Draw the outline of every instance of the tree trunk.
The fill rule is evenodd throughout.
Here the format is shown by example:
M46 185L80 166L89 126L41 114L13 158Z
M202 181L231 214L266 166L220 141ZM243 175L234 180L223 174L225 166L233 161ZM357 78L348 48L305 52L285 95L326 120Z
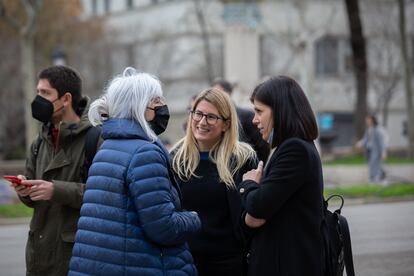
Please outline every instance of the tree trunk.
M212 59L209 34L207 30L207 26L206 24L204 12L201 6L200 0L194 0L195 7L197 20L199 24L201 30L201 34L203 42L203 49L206 66L206 71L207 79L210 85L212 83L214 78L213 73Z
M353 57L353 63L356 86L356 94L354 127L355 131L354 136L355 141L363 135L365 128L365 118L367 114L367 94L368 78L367 69L366 46L365 39L363 35L362 26L358 4L359 0L345 0L349 22L350 36L350 41Z
M36 93L35 73L34 58L34 43L32 35L20 35L20 45L21 57L20 64L24 98L24 102L26 134L25 135L26 151L29 152L30 146L36 135L37 131L37 127L36 123L32 117L31 110L31 103Z
M414 158L414 129L413 122L414 124L413 101L413 95L411 81L412 71L410 62L411 62L408 52L406 31L405 8L405 4L404 0L398 0L399 10L399 27L401 39L401 47L402 57L404 65L404 76L406 100L407 124L407 132L409 148L408 154L410 158Z

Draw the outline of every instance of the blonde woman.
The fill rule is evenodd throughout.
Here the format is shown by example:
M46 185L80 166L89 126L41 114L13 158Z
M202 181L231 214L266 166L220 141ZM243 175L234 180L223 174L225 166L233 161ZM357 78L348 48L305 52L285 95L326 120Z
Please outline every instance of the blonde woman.
M239 141L237 113L228 95L212 88L202 92L196 97L189 115L185 137L172 148L173 168L183 194L183 208L198 213L202 223L202 229L189 240L190 249L200 276L207 275L242 275L242 269L244 244L239 221L241 216L242 209L237 187L241 180L244 173L256 167L257 163L256 154L250 145Z

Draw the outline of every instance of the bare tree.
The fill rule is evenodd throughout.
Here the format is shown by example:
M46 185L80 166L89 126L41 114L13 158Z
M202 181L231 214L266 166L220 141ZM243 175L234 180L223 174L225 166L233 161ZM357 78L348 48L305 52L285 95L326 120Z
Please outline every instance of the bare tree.
M345 0L346 8L349 21L350 38L350 42L352 50L352 54L354 73L356 84L355 120L354 122L355 134L355 140L363 135L365 128L365 118L367 114L367 94L368 78L367 69L366 44L363 34L362 23L360 17L359 4L359 0Z
M0 83L2 84L0 90L0 110L4 110L3 111L0 117L0 148L1 158L13 159L25 155L24 148L23 146L25 138L21 131L24 130L24 120L20 119L24 113L24 109L23 104L20 104L23 97L23 93L19 82L15 81L16 77L20 74L19 69L19 54L15 51L19 46L18 39L9 37L11 36L5 30L1 30L0 35L1 46L0 57L1 61L0 66Z
M210 45L210 39L209 34L207 28L204 11L201 5L201 1L199 0L193 0L195 7L196 16L201 30L201 36L203 41L204 57L205 58L207 79L209 83L212 83L213 79L213 74L212 57Z
M401 39L401 50L402 58L404 66L404 77L406 100L407 124L408 141L409 143L409 149L408 154L410 158L414 158L414 123L413 100L413 94L411 82L412 71L411 66L411 60L408 51L406 28L405 5L405 0L398 0L399 12L399 27Z
M386 127L388 122L389 106L392 99L395 94L397 85L401 78L400 69L396 62L395 56L393 53L393 49L391 48L390 41L384 40L383 42L372 46L371 51L373 51L376 60L385 62L384 66L377 66L371 70L370 78L372 87L373 87L376 94L376 100L375 113L381 113L382 117L382 124Z
M277 71L289 73L299 78L301 83L311 102L317 106L316 93L314 93L314 71L312 59L313 54L312 49L315 42L329 32L333 22L338 15L339 9L336 5L330 5L325 18L317 23L311 21L312 17L306 16L312 3L306 1L298 0L285 0L284 2L290 5L294 8L295 13L291 12L285 12L286 21L291 21L297 18L299 25L299 32L295 30L288 24L287 29L279 32L275 33L273 25L263 23L262 29L268 34L264 37L262 44L261 63L262 69L265 75L272 75L275 69L271 67L277 58L278 64ZM274 50L279 44L284 44L286 50L283 54ZM300 64L296 70L295 65Z
M381 115L382 119L382 124L386 127L388 123L389 111L390 104L396 93L398 85L401 79L401 57L395 53L400 50L400 42L397 38L397 31L398 25L396 21L396 17L392 11L395 6L393 2L378 5L364 8L369 9L367 13L367 24L374 26L370 33L372 37L369 43L369 50L373 63L369 71L370 85L376 97L375 100L374 113Z
M27 152L29 149L30 145L36 134L36 127L33 122L30 110L30 104L34 97L35 77L34 52L34 38L36 30L39 10L41 9L44 0L20 0L20 3L23 8L25 20L19 21L7 12L5 6L5 0L0 0L0 18L6 21L19 35L19 39L21 79L23 86L25 109L25 126L26 130L25 139Z
M48 66L52 63L51 54L54 48L58 45L64 46L68 59L68 64L76 68L80 67L78 60L88 60L84 57L95 56L87 53L85 43L98 41L101 36L102 23L100 19L85 22L78 19L82 12L80 0L63 1L55 0L34 1L30 0L0 0L0 38L1 44L0 59L2 60L0 68L0 80L2 84L1 98L6 100L0 102L0 109L7 108L8 112L0 121L0 152L7 158L21 158L25 156L23 148L31 142L36 134L36 122L31 116L30 104L36 90L36 72L41 68ZM85 83L95 79L92 75ZM22 135L23 130L26 126L26 135ZM87 72L86 68L81 74ZM91 89L84 89L85 92ZM16 52L16 48L21 50Z

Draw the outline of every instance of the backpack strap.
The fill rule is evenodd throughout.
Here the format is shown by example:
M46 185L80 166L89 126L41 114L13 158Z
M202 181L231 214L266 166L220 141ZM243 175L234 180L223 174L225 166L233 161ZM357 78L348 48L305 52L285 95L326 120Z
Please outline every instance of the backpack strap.
M97 149L98 142L101 134L101 127L97 126L93 127L90 127L87 131L85 139L85 157L84 166L86 169L86 171L88 171L92 163L94 157L96 153Z
M344 257L346 272L347 276L355 276L353 261L352 249L350 235L348 224L346 218L339 214L338 213L339 224L340 230L344 240Z

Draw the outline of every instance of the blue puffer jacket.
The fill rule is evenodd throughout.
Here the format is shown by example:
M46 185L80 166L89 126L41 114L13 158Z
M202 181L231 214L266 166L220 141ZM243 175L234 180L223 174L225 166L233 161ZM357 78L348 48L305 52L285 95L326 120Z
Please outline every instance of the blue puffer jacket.
M185 242L188 235L200 229L200 221L196 213L181 211L178 186L171 176L168 153L159 142L151 143L139 124L131 120L121 119L110 119L104 123L102 135L105 140L95 157L89 173L72 256L69 275L197 275L191 255Z

